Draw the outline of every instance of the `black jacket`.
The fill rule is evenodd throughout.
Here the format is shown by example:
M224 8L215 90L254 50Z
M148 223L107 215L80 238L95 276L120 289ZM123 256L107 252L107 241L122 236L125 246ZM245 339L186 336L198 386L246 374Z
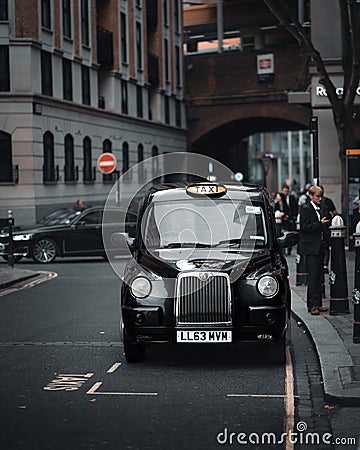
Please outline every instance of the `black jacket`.
M314 208L311 203L310 203L303 206L300 213L300 237L299 250L300 254L309 255L316 255L320 253L321 246L323 235L324 230L324 226L319 220L316 212Z

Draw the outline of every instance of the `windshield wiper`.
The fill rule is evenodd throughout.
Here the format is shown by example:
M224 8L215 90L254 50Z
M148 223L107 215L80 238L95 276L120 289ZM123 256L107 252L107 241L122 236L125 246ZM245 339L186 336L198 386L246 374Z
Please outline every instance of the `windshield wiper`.
M166 246L162 246L162 248L180 248L184 247L189 248L211 248L211 244L200 243L190 242L173 242L175 243L171 243L164 245Z
M234 239L229 239L220 241L216 244L213 245L213 247L217 247L224 244L230 244L228 245L238 244L236 245L240 246L241 239L239 238L232 238Z

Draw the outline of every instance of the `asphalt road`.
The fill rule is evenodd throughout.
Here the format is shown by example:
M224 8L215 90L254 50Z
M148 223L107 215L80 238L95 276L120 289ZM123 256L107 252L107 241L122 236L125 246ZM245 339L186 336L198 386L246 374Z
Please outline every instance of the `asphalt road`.
M0 448L6 450L23 449L27 450L134 449L147 450L178 449L209 450L221 448L286 448L282 445L258 445L255 440L264 438L263 433L273 433L279 441L286 428L286 367L270 365L266 360L264 351L258 346L230 348L219 345L171 347L163 346L149 349L146 361L140 364L126 364L119 333L119 293L120 281L106 262L100 259L60 261L50 265L41 266L20 262L19 267L47 271L58 276L38 284L16 286L14 290L0 293L0 357L1 370ZM312 396L307 379L310 371L316 389L321 388L319 379L315 382L316 360L308 339L294 321L293 326L295 353L312 355L313 361L303 360L298 371L300 381L295 388L295 404L303 394L307 398ZM324 416L320 426L323 433L327 430L328 422L320 390L315 407L321 408ZM309 405L309 417L313 417L314 400ZM319 423L314 422L308 426L316 427Z

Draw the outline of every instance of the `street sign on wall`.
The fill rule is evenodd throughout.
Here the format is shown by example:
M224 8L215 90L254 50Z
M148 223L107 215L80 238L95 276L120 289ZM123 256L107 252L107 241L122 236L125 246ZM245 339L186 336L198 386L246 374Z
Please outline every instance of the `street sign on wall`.
M100 155L97 162L98 169L104 174L111 174L116 169L117 161L115 156L111 153L106 152Z

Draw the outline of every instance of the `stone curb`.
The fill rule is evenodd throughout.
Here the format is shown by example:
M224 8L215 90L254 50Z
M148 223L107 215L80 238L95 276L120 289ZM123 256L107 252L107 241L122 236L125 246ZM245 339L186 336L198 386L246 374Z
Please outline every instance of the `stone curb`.
M0 288L5 288L15 284L22 281L35 277L39 275L39 273L35 271L12 268L6 269L0 269Z
M336 330L324 316L312 316L307 312L307 308L305 303L293 289L292 291L292 312L295 317L304 324L307 330L310 334L316 348L321 368L325 397L332 402L344 404L351 406L360 405L360 388L353 388L345 389L342 383L340 374L343 368L353 368L353 361L341 338Z

